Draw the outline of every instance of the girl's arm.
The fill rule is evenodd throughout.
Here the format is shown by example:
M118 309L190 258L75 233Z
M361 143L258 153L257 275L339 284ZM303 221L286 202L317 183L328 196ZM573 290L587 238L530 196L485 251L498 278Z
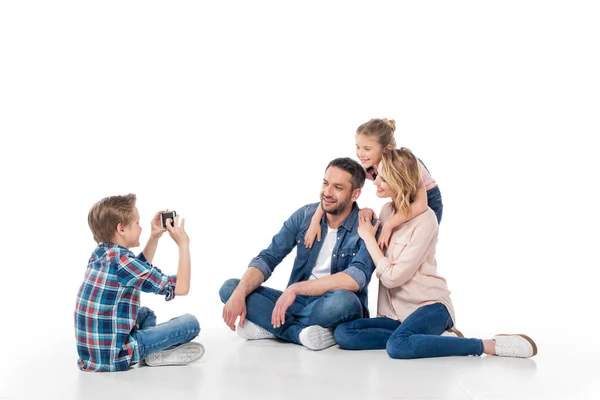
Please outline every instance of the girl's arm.
M415 227L407 244L394 243L387 251L388 256L385 256L377 244L375 237L375 231L368 221L364 219L360 219L358 232L364 242L371 256L376 267L376 275L386 288L393 288L401 286L411 279L432 251L432 246L435 246L437 238L438 227L436 219L426 219L421 223Z
M402 214L403 213L396 212L390 219L386 221L382 228L382 230L377 243L380 249L383 250L388 247L393 230L407 221L421 214L426 211L428 207L427 198L427 194L424 185L421 185L418 190L415 198L411 205L410 211L407 217Z
M320 206L318 206L313 216L309 227L305 235L304 244L306 248L311 248L314 242L315 238L320 242L321 238L321 222L324 212Z

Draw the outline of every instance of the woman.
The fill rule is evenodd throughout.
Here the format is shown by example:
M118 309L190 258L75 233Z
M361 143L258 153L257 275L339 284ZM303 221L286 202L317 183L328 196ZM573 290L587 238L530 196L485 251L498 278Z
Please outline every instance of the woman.
M430 209L401 225L393 233L385 256L379 248L375 236L380 223L392 218L395 213L408 214L421 182L418 159L407 148L385 151L378 166L378 175L375 181L378 197L392 199L382 209L379 221L374 227L366 216L360 216L358 233L364 241L376 267L376 274L380 281L378 303L378 318L356 320L340 324L335 331L335 340L343 349L386 349L389 357L404 359L466 355L479 355L484 354L512 357L530 357L538 353L536 345L527 335L499 335L487 340L439 335L454 326L454 311L445 279L437 274L435 255L438 229L438 224L435 213Z

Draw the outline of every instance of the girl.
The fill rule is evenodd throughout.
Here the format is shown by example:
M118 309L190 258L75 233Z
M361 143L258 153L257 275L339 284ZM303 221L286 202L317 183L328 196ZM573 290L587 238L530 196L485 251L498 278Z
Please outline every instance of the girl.
M437 274L435 255L438 229L435 211L427 210L395 229L385 256L378 246L375 237L379 222L374 227L366 216L360 216L358 233L364 241L376 267L376 275L380 279L378 302L378 318L359 319L341 324L335 330L335 340L343 349L386 349L389 357L405 359L448 356L485 354L512 357L530 357L538 353L534 341L525 335L498 335L489 340L469 339L460 337L438 336L455 325L454 311L445 279ZM418 159L407 149L401 148L383 154L375 181L378 198L392 198L381 210L381 222L385 224L396 214L407 216L421 183Z
M395 120L382 119L372 119L358 127L355 138L356 142L356 154L365 170L367 178L373 181L377 178L377 166L381 159L383 152L395 149L396 143L394 138L395 126ZM407 215L397 214L383 225L378 244L382 250L388 246L392 231L401 224L424 212L428 206L434 210L438 223L441 222L443 207L440 190L424 165L419 159L420 171L423 183L418 192L411 210ZM323 210L318 208L313 217L309 228L305 236L305 247L311 248L315 238L320 242L321 238L321 231L320 222L323 216ZM365 215L371 216L371 210L366 208Z

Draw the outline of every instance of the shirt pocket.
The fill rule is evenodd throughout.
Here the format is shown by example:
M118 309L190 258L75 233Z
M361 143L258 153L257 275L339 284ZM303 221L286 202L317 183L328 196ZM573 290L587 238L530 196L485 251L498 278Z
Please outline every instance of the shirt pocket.
M405 238L398 238L392 242L386 251L386 255L390 261L390 262L395 263L399 260L402 254L408 245L410 241Z

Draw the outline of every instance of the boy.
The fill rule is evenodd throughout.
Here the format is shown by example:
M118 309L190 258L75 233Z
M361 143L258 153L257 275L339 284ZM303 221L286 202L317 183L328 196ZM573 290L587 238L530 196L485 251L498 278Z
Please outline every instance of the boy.
M153 311L145 307L140 307L140 291L151 292L165 296L168 302L176 296L184 296L188 294L190 283L190 261L189 238L184 228L184 219L179 224L179 216L166 221L167 230L161 227L161 210L152 219L150 239L142 252L137 257L128 249L140 246L139 239L141 232L135 194L107 197L94 204L88 215L88 224L98 245L90 258L83 282L78 292L75 313L75 333L79 357L78 364L80 369L86 371L123 371L144 359L149 366L186 364L198 360L204 353L204 348L200 343L191 342L200 332L199 322L189 313L158 325ZM177 276L165 275L152 264L159 239L166 230L179 247L179 263Z

